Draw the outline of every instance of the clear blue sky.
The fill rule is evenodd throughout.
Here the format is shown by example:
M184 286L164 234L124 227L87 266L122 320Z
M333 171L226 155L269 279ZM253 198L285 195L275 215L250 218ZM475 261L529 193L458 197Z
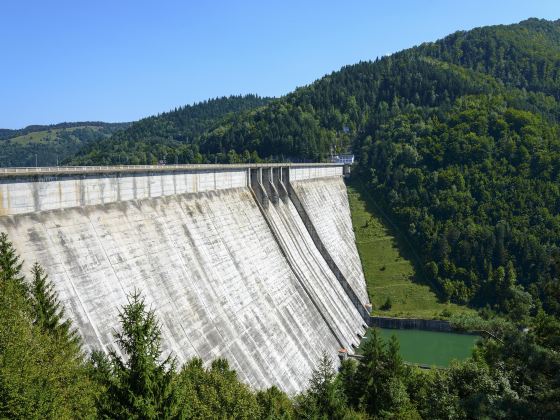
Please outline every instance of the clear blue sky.
M28 125L84 120L129 121L211 97L245 93L280 96L344 65L370 59L442 37L452 32L484 25L513 23L531 17L560 19L560 0L517 0L411 1L345 0L219 1L67 0L0 0L0 128L18 128Z

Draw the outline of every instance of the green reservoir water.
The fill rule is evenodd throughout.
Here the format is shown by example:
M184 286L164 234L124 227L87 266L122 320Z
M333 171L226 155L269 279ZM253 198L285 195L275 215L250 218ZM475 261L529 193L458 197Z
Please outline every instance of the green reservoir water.
M397 336L400 346L400 353L403 359L407 362L432 366L445 367L449 366L452 360L462 360L469 357L476 341L480 337L473 335L406 329L378 329L380 336L386 341L393 335ZM364 340L369 338L369 331Z

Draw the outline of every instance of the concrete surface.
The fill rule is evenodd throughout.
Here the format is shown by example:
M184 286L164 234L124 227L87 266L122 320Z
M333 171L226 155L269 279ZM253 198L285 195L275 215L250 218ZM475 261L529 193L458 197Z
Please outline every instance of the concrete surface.
M182 172L170 172L119 174L115 173L101 174L86 174L79 176L68 174L53 176L24 176L0 178L0 215L18 214L68 208L160 197L195 192L201 192L243 187L247 185L247 171L242 168L237 169L211 170L197 170Z
M315 246L291 201L280 200L261 210L248 186L248 170L228 168L221 173L216 168L208 178L207 172L138 175L91 175L77 179L65 174L50 180L40 176L34 180L18 177L0 178L0 190L11 194L11 204L3 207L12 213L0 217L0 231L6 231L25 261L25 271L37 260L48 273L69 316L84 339L86 350L114 348L113 330L119 327L117 314L130 292L136 288L141 290L162 324L162 335L165 352L171 352L182 362L197 355L208 363L216 357L226 357L242 379L255 388L264 388L274 384L290 393L299 392L307 386L311 372L323 351L336 360L339 347L357 345L363 331L361 318ZM311 170L290 167L290 178L310 179L314 176L323 177L322 189L333 190L320 205L324 211L348 211L343 207L337 207L345 191L340 189L342 167ZM72 197L78 189L87 193Z
M345 183L341 177L334 178L317 178L300 181L291 178L291 184L328 252L365 306L369 301L366 285L358 252L356 247Z
M83 206L94 205L196 192L201 192L243 187L248 185L248 171L252 168L288 168L294 179L304 179L342 175L343 167L330 164L264 164L266 165L248 164L244 165L193 165L157 166L88 167L32 168L0 168L0 216L18 214Z

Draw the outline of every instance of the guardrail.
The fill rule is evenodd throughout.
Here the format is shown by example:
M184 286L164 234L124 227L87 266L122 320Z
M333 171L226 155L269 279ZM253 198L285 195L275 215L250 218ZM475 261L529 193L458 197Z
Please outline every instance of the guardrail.
M344 164L334 163L250 163L248 164L200 164L166 165L127 165L105 166L71 166L49 167L20 167L0 168L0 176L27 175L56 174L100 173L156 171L161 172L187 170L205 170L228 169L245 169L263 167L313 167L336 166L344 166Z

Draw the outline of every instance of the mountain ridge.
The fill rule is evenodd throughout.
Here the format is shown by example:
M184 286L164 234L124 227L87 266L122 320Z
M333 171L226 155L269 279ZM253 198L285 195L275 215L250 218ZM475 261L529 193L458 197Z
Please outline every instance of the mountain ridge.
M252 94L242 95L215 98L182 107L134 122L131 126L109 139L86 146L69 162L73 164L95 164L128 163L133 164L167 162L169 157L171 162L185 163L189 162L200 163L204 161L195 144L198 137L206 130L216 125L227 116L263 106L275 99ZM118 157L127 154L126 161Z

